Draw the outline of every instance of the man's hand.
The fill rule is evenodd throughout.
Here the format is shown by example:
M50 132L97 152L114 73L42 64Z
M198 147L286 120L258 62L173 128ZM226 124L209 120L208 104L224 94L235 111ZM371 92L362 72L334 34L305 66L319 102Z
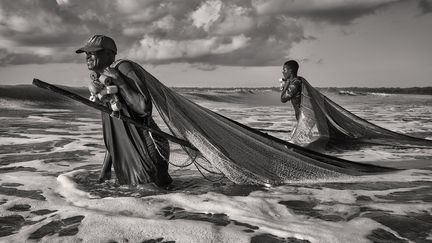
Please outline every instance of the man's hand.
M99 93L105 88L103 84L98 81L93 81L89 84L88 88L91 95L89 99L94 102L97 102L98 100L98 93Z
M109 68L106 68L101 76L101 77L104 76L105 81L107 76L112 83L113 84L105 83L105 85L113 85L111 84L118 85L122 85L126 82L124 80L119 73L117 69L112 68L108 67Z
M280 90L282 91L284 88L287 81L288 80L285 80L282 78L279 79L280 85Z
M114 94L118 93L118 87L115 85L111 85L109 86L105 86L105 88L98 93L97 96L100 100L103 100L107 95Z
M103 74L100 75L99 80L99 81L105 85L105 87L98 95L99 99L103 99L103 97L104 97L111 94L115 94L119 92L118 84L119 86L125 82L116 69L110 68L109 67L104 70Z
M93 81L89 84L88 88L90 93L93 94L97 94L102 91L105 87L104 86L101 82L97 81Z
M120 92L120 86L124 85L125 83L124 79L122 78L117 69L112 68L108 67L104 71L102 75L100 76L99 80L104 83L107 87L105 90L105 92L110 98L109 102L112 110L116 112L120 111L122 104L121 105L120 100L116 94ZM119 118L121 117L116 117Z
M105 89L107 94L114 94L118 93L118 86L114 85L109 85L111 86L106 86L106 88Z

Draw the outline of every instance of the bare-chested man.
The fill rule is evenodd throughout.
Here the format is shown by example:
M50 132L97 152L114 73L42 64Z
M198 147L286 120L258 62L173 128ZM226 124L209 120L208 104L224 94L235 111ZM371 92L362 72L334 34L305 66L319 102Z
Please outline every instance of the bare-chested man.
M285 103L290 100L292 104L295 111L295 115L297 120L299 120L300 113L301 97L303 77L297 76L297 73L299 68L299 64L294 60L290 60L285 62L283 66L283 72L282 70L283 78L281 81L281 91L282 89L281 98L281 103Z

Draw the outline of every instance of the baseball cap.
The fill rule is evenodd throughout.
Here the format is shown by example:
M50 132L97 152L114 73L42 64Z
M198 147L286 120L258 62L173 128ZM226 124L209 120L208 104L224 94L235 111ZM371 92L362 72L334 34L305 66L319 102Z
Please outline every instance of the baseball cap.
M115 43L113 39L107 36L101 35L95 35L89 39L85 44L84 46L77 50L76 49L76 53L91 52L99 51L100 50L105 49L110 50L117 54L117 48Z

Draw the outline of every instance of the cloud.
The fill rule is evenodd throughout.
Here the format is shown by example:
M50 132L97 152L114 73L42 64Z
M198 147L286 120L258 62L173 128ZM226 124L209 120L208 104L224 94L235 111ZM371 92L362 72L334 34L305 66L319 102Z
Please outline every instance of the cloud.
M418 6L420 10L420 14L423 15L428 14L432 12L432 1L430 0L420 0Z
M204 2L196 11L192 12L190 16L194 25L199 28L201 28L201 27L206 31L208 31L210 26L220 17L220 12L222 5L222 1L218 0L213 1Z
M54 60L50 60L49 56L35 54L13 53L9 52L5 49L0 49L0 65L11 64L19 65L20 64L32 63L39 64L48 62L52 62Z
M197 58L208 55L217 54L223 54L231 52L243 47L247 44L248 40L245 36L241 35L239 36L235 36L229 39L225 38L213 37L204 39L186 40L163 40L154 38L146 35L139 43L139 44L132 48L129 54L131 57L139 59L162 63L167 60L184 58L189 59Z
M291 1L279 0L269 1L263 0L253 0L253 3L258 13L264 15L277 14L281 14L299 18L303 18L335 24L346 25L352 23L352 21L365 15L372 14L378 10L400 1L402 0L363 0L361 1L355 0L289 0Z
M295 19L281 15L258 15L250 1L231 1L210 0L191 6L184 18L178 18L169 25L169 30L153 23L143 35L138 42L134 44L127 54L129 57L153 64L160 64L176 62L184 62L196 64L245 66L257 66L280 65L287 57L292 45L305 39L303 29Z
M269 0L190 0L186 1L168 0L164 1L152 0L117 0L113 1L97 0L49 0L19 1L0 1L0 48L3 52L0 56L0 65L9 65L29 63L68 62L82 61L83 57L74 53L92 34L103 34L113 37L118 45L119 56L147 64L189 63L204 70L209 70L218 65L243 66L260 66L279 65L289 57L292 46L304 40L314 38L304 36L303 19L313 21L347 25L357 18L374 12L399 0L366 0L362 1L348 0ZM428 11L428 1L421 0L420 5Z
M220 35L236 35L253 31L257 23L257 16L254 16L253 10L250 8L232 5L226 8L222 18L221 17L214 29L214 33Z

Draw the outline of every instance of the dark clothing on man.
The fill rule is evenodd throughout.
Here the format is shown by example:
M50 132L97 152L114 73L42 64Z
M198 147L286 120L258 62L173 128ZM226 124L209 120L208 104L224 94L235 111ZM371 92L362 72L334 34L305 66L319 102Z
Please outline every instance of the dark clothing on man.
M295 113L296 119L299 120L300 112L301 100L302 82L305 78L298 76L287 81L287 83L284 87L282 91L281 97L281 101L284 102L291 100Z
M109 162L113 165L117 178L120 184L140 184L154 182L159 186L164 186L169 184L173 181L168 173L169 145L166 139L158 136L124 121L114 118L107 114L103 113L102 117L104 141L107 149L107 154ZM118 85L119 92L118 96L123 104L120 111L121 115L129 116L140 121L153 129L160 130L152 118L152 105L150 96L146 86L145 78L140 76L139 65L127 60L121 60L114 63L111 67L117 69L121 77L124 79L125 83Z

